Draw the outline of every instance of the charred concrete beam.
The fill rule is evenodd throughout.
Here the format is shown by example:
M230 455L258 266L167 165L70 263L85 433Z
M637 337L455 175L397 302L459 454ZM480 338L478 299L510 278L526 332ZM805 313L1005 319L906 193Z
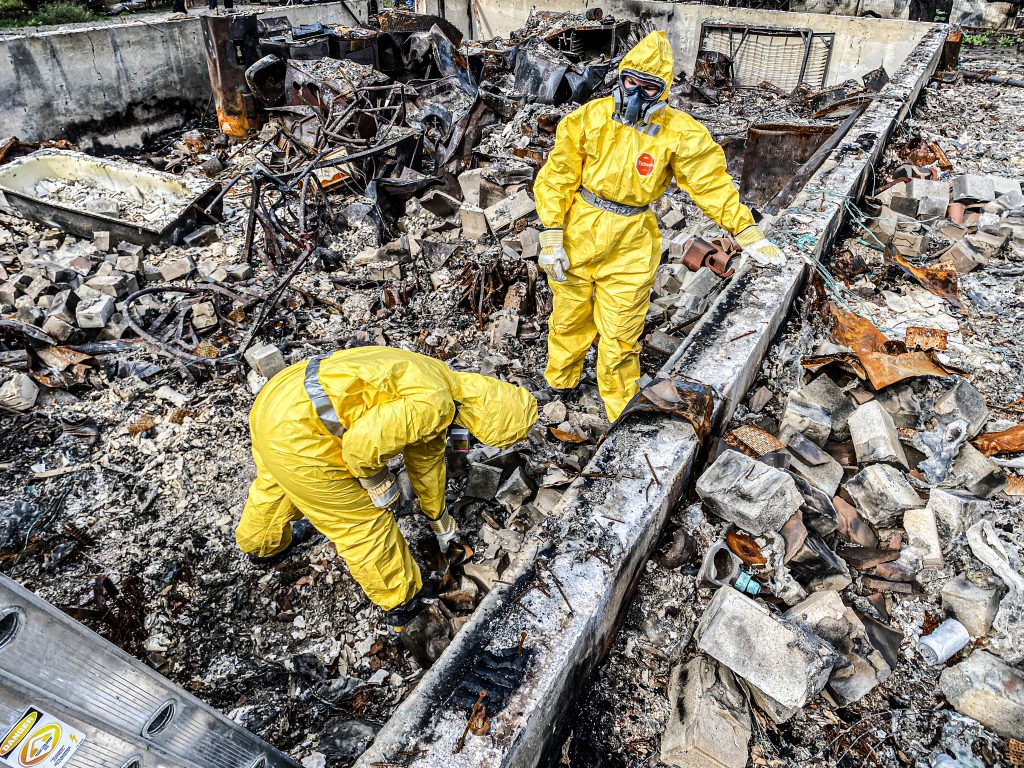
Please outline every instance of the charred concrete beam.
M420 768L471 766L529 767L539 765L560 739L575 697L613 640L639 574L652 549L668 513L688 481L700 445L689 423L646 415L614 431L596 453L583 476L573 483L543 528L533 534L503 583L488 594L463 630L380 732L375 742L356 764L360 768L401 761L401 754L420 749L414 764ZM777 238L785 242L789 261L783 269L750 267L740 270L692 335L667 366L673 373L711 385L719 394L715 413L720 422L728 417L753 378L773 336L786 315L807 270L799 252L821 255L828 249L845 217L842 198L859 196L895 125L904 117L937 64L948 28L936 26L928 33L886 89L774 225ZM527 632L525 678L497 710L488 710L489 728L478 736L467 727L470 709L458 692L469 670L485 651L514 653L522 632Z

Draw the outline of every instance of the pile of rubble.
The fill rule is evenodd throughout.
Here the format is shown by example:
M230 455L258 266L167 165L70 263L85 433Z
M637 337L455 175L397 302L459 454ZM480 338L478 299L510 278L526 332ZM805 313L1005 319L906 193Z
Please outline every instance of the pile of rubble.
M569 763L591 764L610 752L623 755L623 764L696 765L1017 765L1024 750L1024 608L1021 573L1024 430L1024 359L1012 331L1024 320L1023 146L1012 115L1024 105L1019 89L932 85L921 111L889 145L886 178L858 209L849 202L853 231L812 281L801 306L765 359L760 375L696 480L696 502L677 514L642 582L611 656L589 691L565 754ZM985 128L974 123L978 104L998 104Z

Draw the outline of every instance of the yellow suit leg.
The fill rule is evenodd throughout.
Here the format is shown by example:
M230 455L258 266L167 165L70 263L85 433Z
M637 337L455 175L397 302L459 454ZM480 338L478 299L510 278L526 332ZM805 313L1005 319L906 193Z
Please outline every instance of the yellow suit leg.
M638 286L615 275L598 281L596 293L595 319L600 335L597 364L597 382L609 421L614 422L630 399L639 391L638 381L640 372L638 340L643 330L646 314L649 306L652 281Z
M553 296L553 305L548 324L548 360L545 372L545 378L550 386L559 389L570 389L576 387L580 380L586 354L597 334L594 317L593 283L571 268L562 284L550 279L549 283Z
M422 513L432 521L440 517L445 508L446 471L445 454L447 439L447 430L430 439L408 445L403 452L403 458L410 481L419 501Z
M640 373L638 340L643 330L650 301L650 294L660 256L661 242L656 219L649 213L642 216L630 217L620 223L619 236L596 272L595 303L594 319L600 336L598 348L597 381L608 419L614 422L630 399L639 391L638 382Z
M241 518L235 533L237 546L244 552L259 557L270 557L285 549L291 542L291 523L303 516L291 501L261 460L258 452L254 447L253 455L258 475L251 485Z

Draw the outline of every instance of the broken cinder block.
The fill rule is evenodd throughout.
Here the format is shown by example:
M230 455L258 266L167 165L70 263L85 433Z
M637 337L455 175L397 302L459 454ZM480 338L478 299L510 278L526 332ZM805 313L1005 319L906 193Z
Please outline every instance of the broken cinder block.
M459 212L462 229L462 233L463 239L471 241L477 241L489 233L487 218L484 210L476 206L465 204L460 207Z
M964 625L973 639L983 637L988 633L996 616L1000 603L1000 588L995 584L980 587L965 574L961 574L942 585L942 608Z
M491 230L497 233L509 228L517 219L526 216L535 211L535 204L525 189L523 189L506 199L484 209L484 214Z
M995 190L993 181L991 177L974 174L962 174L952 178L951 199L956 202L970 203L983 202L989 202L995 200Z
M75 311L76 323L82 329L96 329L103 328L114 313L115 309L115 301L113 297L105 294L97 293L87 298L82 296Z
M984 396L968 381L961 377L955 377L953 386L936 399L934 411L937 415L963 419L969 426L968 435L971 439L977 436L989 418L989 411Z
M283 356L279 348L271 344L251 346L244 354L244 359L257 374L268 379L286 367Z
M31 377L25 373L17 372L0 387L0 404L8 408L19 411L29 410L35 403L39 392L39 388Z
M898 437L892 417L877 400L872 400L856 408L848 420L849 427L858 463L879 462L894 462L908 468L907 458Z
M802 434L819 446L824 446L828 440L832 430L832 421L831 414L824 408L807 399L799 389L790 393L782 416L779 433L779 438L786 442L786 436L798 432Z
M785 523L804 502L792 476L731 449L724 451L696 482L696 489L698 494L718 516L735 524L747 532L757 535L779 531Z
M1024 673L1010 666L991 653L980 649L974 651L966 660L944 670L939 677L939 687L949 703L960 713L976 720L984 726L1004 737L1024 740Z
M907 534L909 547L921 556L923 568L939 568L943 567L942 543L939 535L934 512L927 507L907 509L903 517L903 526Z
M848 481L845 487L861 515L876 526L883 526L899 518L906 510L924 507L925 503L901 471L885 464L874 464L867 467Z
M681 768L745 768L749 758L748 746L751 735L751 720L746 698L732 673L726 668L703 656L697 656L683 666L673 669L667 694L673 709L661 740L660 763Z
M982 518L993 506L990 501L964 491L936 487L931 489L927 506L932 510L944 539L951 540L957 538L969 527Z
M795 713L820 692L827 682L836 659L836 651L820 638L791 621L775 615L763 604L747 597L731 587L722 587L717 591L702 617L695 633L698 648L730 669L779 706L780 711Z
M482 463L470 463L467 481L464 493L466 496L490 501L494 499L501 483L502 469Z

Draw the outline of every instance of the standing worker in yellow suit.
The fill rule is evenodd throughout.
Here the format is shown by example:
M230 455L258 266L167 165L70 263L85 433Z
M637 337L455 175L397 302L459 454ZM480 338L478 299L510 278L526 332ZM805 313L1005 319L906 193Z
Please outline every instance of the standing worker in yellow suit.
M445 452L448 429L459 429L468 443L467 430L485 444L505 448L525 438L537 418L537 401L523 388L479 374L456 372L438 360L403 350L384 347L365 347L344 350L292 365L271 378L258 395L250 414L252 450L257 472L235 534L238 547L256 558L270 558L290 547L293 522L305 517L332 542L368 598L384 610L411 611L424 581L392 514L402 499L397 481L387 464L400 453L421 508L444 551L457 534L457 526L445 506L446 469Z
M637 390L640 373L638 340L643 329L661 249L659 227L649 205L664 193L673 178L709 218L734 235L743 250L777 260L782 255L756 225L749 209L742 204L726 166L725 154L703 125L685 113L667 106L668 91L674 75L672 49L663 31L651 32L621 60L615 95L587 103L564 117L558 126L554 146L536 180L534 190L541 225L539 266L548 274L554 306L549 320L547 382L556 391L572 390L579 384L587 351L598 334L597 384L610 421L614 421Z

